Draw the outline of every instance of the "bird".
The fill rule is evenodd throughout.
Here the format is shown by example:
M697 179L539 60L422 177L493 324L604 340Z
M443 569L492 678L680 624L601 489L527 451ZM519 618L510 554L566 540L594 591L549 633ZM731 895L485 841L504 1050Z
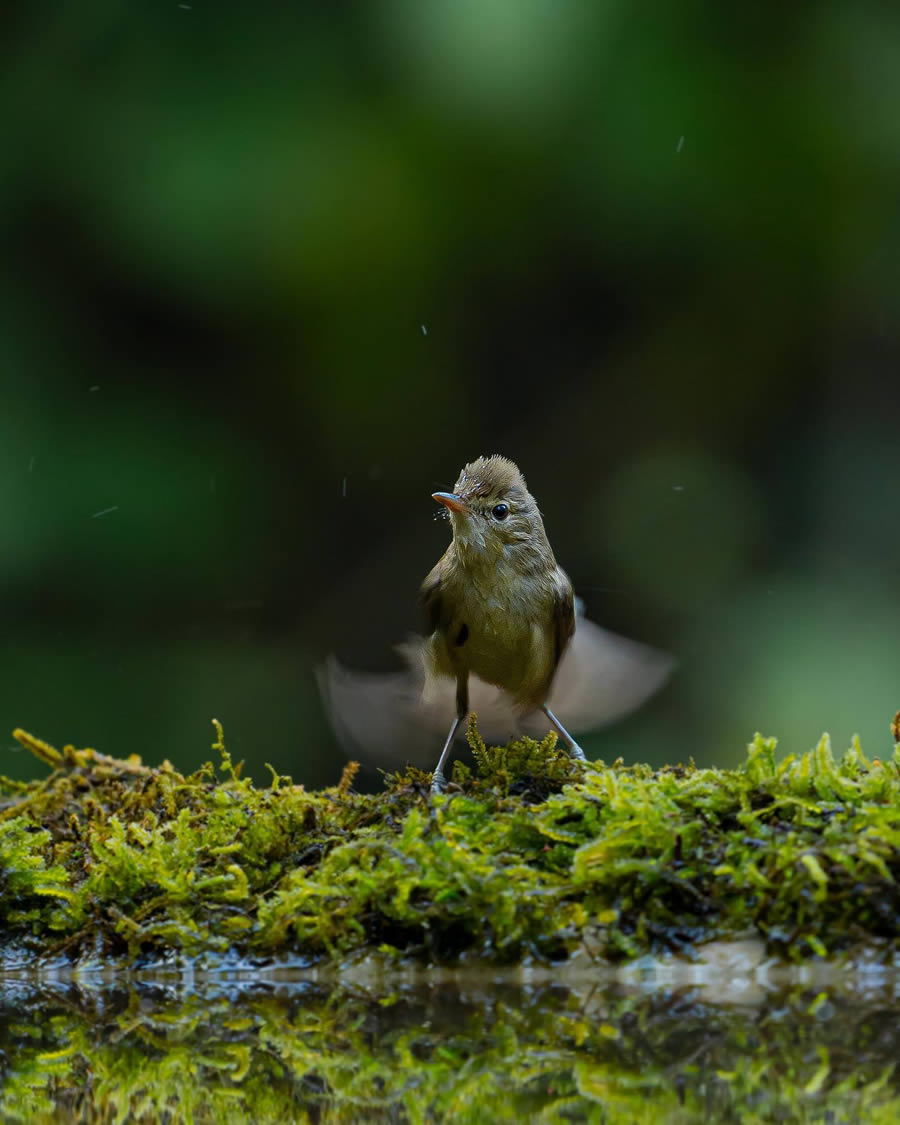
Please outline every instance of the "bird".
M410 640L400 648L408 666L406 672L377 676L347 671L333 657L319 674L319 683L341 741L376 752L403 741L411 716L447 731L431 782L432 794L446 789L445 764L453 743L471 710L477 712L482 733L533 729L538 715L550 723L574 759L585 760L583 749L556 714L565 706L582 729L593 728L633 709L666 680L674 663L669 655L606 631L581 615L569 576L556 562L538 506L516 464L497 453L466 463L451 491L431 493L451 522L452 541L419 588L427 636Z
M583 750L548 706L549 690L557 668L575 630L575 607L573 585L554 557L539 510L517 465L496 453L464 465L452 492L434 492L431 497L448 510L453 531L451 544L421 585L421 600L429 635L426 644L427 677L452 676L456 685L456 712L433 774L432 792L445 789L444 765L456 733L468 715L470 673L506 691L515 709L542 712L559 734L574 759L586 760Z

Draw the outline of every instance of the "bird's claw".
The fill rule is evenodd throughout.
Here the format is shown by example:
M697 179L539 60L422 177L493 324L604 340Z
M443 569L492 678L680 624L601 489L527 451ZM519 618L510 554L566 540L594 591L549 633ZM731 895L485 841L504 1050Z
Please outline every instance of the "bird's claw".
M577 743L574 743L568 748L571 759L578 761L587 761L586 755L582 749Z
M442 770L437 770L433 773L431 785L431 794L442 794L446 787L446 780Z

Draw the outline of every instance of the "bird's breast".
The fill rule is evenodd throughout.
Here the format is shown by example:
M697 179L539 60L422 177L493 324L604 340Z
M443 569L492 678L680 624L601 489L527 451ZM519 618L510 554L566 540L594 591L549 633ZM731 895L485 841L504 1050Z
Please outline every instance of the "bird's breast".
M516 702L539 705L552 677L553 645L551 622L551 608L543 591L520 581L516 583L504 582L501 573L494 582L464 582L454 594L452 619L443 630L440 638L435 637L439 669L446 674L470 673L509 692Z

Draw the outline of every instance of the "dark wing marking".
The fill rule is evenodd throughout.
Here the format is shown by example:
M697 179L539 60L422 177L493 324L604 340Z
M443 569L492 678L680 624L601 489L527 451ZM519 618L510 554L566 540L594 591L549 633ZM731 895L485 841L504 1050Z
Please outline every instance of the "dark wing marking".
M575 606L573 589L568 577L562 569L557 567L553 609L554 654L554 672L558 665L567 646L575 630Z

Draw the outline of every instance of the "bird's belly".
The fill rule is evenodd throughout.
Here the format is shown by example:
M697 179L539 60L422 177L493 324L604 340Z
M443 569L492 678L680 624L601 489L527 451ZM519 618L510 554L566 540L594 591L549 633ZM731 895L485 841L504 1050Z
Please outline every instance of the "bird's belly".
M516 701L537 704L544 701L534 696L540 695L542 685L550 673L549 662L551 654L538 625L525 619L518 627L512 627L508 617L504 615L498 618L484 617L476 629L470 629L468 638L459 655L470 672L486 682L500 687L510 693Z

